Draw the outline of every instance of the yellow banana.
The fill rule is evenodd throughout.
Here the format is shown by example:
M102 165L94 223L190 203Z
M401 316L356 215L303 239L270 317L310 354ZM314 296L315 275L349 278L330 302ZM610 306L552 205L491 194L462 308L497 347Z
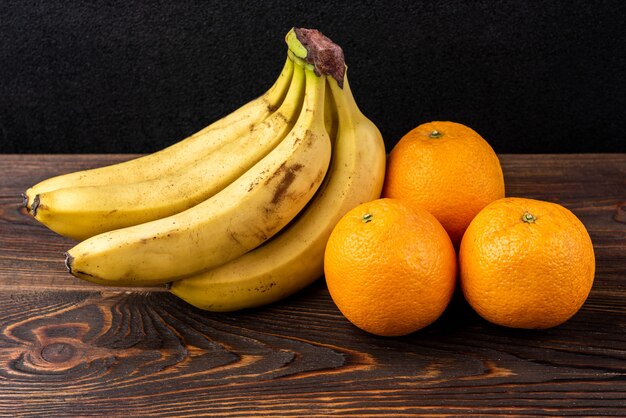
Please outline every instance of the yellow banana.
M176 171L213 151L224 143L239 137L250 129L254 124L267 118L282 102L289 87L293 70L293 61L287 58L284 66L274 85L264 94L258 98L249 102L228 115L187 138L157 152L124 162L103 167L60 175L43 181L29 188L24 194L24 205L30 210L37 195L49 191L67 187L88 186L94 186L129 183L155 178Z
M360 112L354 100L347 79L344 74L343 91L332 77L327 77L338 114L338 133L334 143L333 156L327 178L310 204L288 228L261 246L236 259L201 274L173 282L170 288L171 292L196 307L212 311L229 311L260 306L277 301L309 285L323 274L323 256L327 240L334 226L347 211L364 202L379 198L384 178L386 153L383 141L378 128Z
M325 78L317 76L307 67L305 96L301 113L293 129L281 143L243 175L214 196L196 206L172 216L130 227L108 232L89 238L67 252L66 264L71 273L83 279L101 284L116 285L154 285L164 283L217 266L242 255L269 239L294 218L311 199L322 182L329 166L331 147L324 120Z
M304 68L298 64L294 70L290 88L283 102L277 110L240 137L223 144L199 160L173 173L152 179L128 184L117 184L97 186L68 187L38 194L30 213L39 221L55 232L68 237L80 240L105 232L162 218L178 213L198 204L212 196L234 181L278 145L292 129L300 113L305 85Z

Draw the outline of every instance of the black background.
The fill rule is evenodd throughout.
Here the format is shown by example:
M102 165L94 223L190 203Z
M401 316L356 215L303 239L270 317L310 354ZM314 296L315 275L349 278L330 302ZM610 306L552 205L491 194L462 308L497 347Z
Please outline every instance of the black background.
M0 2L0 118L2 153L140 153L154 151L186 137L255 97L272 84L285 60L284 36L291 26L316 27L344 48L353 90L360 107L381 129L389 151L404 133L421 123L433 120L453 120L475 128L499 153L578 152L626 152L626 9L623 1L496 1L292 2L118 1L25 0Z

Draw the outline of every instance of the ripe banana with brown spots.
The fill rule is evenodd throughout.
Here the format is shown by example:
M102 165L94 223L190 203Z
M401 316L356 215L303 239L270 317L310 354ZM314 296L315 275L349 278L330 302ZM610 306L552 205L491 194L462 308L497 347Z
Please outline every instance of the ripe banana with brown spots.
M201 203L178 214L141 224L100 234L80 243L66 253L66 266L76 276L95 283L113 285L141 286L162 284L218 266L236 258L255 248L269 239L294 219L311 199L321 184L328 169L331 155L331 142L326 130L324 109L326 82L325 77L316 75L312 66L297 62L305 70L306 86L301 112L292 130L272 151L246 172L218 193Z
M264 94L187 138L157 152L117 164L60 175L44 180L28 189L23 195L25 207L30 211L35 211L39 200L38 195L55 190L71 187L94 186L106 186L114 184L126 184L153 179L175 172L215 151L225 144L241 137L255 125L270 116L282 103L289 88L293 71L293 61L287 58L280 74L276 81Z
M164 174L156 178L132 183L62 188L38 194L30 214L50 229L62 235L79 240L88 238L101 233L163 218L186 210L208 199L237 179L279 144L294 126L301 110L305 87L304 67L296 64L286 97L278 109L266 118L255 124L238 138L233 139L219 146L212 152L189 165L169 174Z
M356 206L379 197L384 179L386 154L383 140L377 127L360 112L351 93L347 78L343 79L343 90L333 78L327 77L338 119L338 130L333 149L333 158L326 180L309 205L289 227L263 245L227 263L205 272L172 283L170 291L187 302L201 309L212 311L231 311L269 304L297 292L322 276L324 251L329 236L334 226L345 213Z

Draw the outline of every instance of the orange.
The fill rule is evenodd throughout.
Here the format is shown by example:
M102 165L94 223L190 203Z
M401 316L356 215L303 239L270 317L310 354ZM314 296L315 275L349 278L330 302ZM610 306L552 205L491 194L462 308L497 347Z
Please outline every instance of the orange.
M400 336L414 332L432 323L442 314L449 302L454 291L456 271L456 255L449 237L439 222L429 213L423 209L414 210L402 202L394 199L379 199L361 205L348 212L338 223L332 232L326 247L324 262L325 277L331 297L343 315L356 326L368 332L383 336Z
M566 321L580 309L591 290L594 278L595 262L593 247L588 233L581 221L569 210L558 204L543 201L521 198L506 198L494 202L483 209L470 224L462 240L459 252L460 279L462 291L470 305L484 318L493 323L509 327L534 329L554 327Z
M504 197L504 178L498 158L489 144L477 133L468 127L458 123L437 121L420 125L405 135L394 147L388 156L386 176L382 196L404 200L414 206L420 206L432 213L446 229L455 245L459 244L465 230L475 215L485 206L495 200Z

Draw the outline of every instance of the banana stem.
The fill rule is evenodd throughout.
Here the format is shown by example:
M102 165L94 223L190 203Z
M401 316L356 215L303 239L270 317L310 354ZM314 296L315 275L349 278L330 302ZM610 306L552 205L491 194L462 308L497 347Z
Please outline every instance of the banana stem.
M286 42L292 55L312 65L317 76L328 75L334 78L342 89L345 70L345 60L342 48L316 29L292 28L286 36Z

